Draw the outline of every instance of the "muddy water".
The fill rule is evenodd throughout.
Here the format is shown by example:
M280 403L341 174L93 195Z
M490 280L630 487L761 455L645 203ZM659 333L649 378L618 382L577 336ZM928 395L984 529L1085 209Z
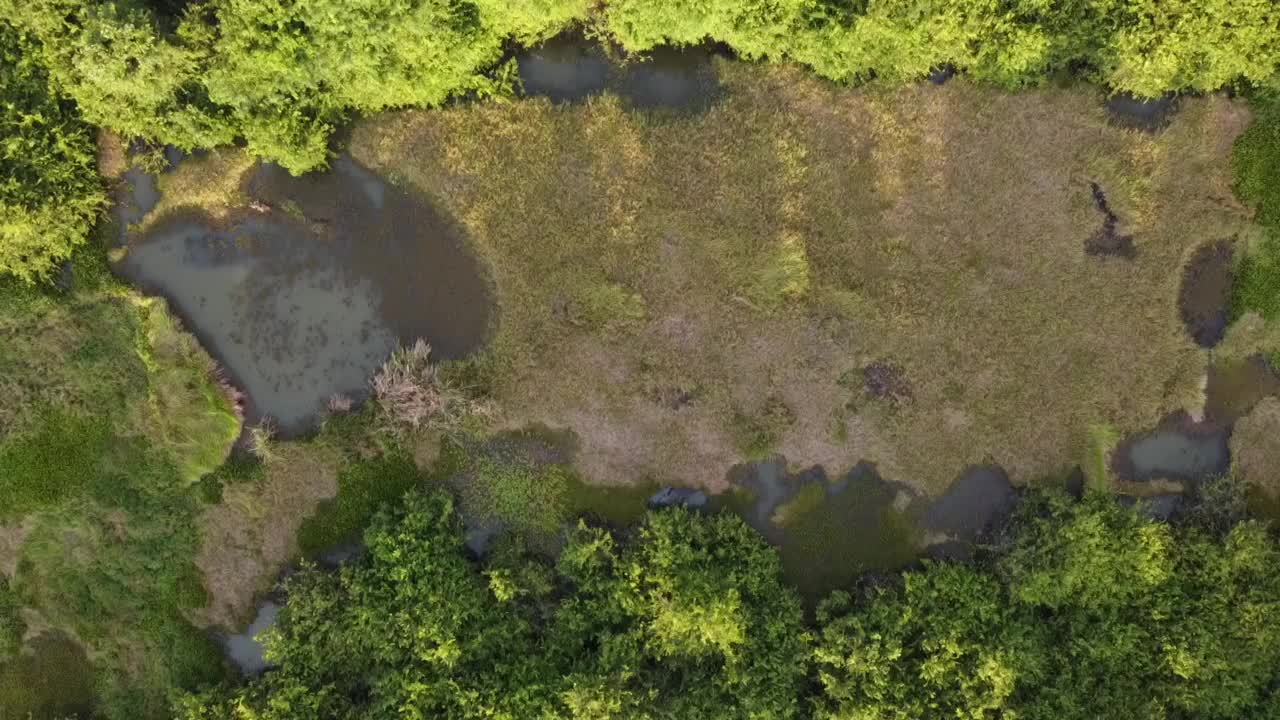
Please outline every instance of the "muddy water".
M608 91L620 96L628 106L636 110L673 109L689 112L705 110L718 98L722 90L712 62L714 56L725 52L723 48L709 45L685 48L659 47L650 52L620 60L611 57L597 44L576 36L561 36L518 54L516 58L522 87L526 95L547 97L558 103L576 102Z
M425 337L441 358L460 357L480 346L489 321L490 301L479 267L464 248L457 228L427 203L389 185L348 158L340 158L331 172L295 178L273 165L255 170L244 189L252 204L230 222L218 227L202 213L178 211L159 222L143 237L131 239L129 251L116 270L149 293L165 296L246 397L246 415L251 424L269 417L285 437L308 430L335 394L358 401L367 396L369 379L397 345Z
M1209 371L1206 392L1205 416L1207 420L1222 425L1233 423L1250 412L1264 398L1271 396L1280 396L1280 375L1267 359L1259 354L1240 360L1225 360L1215 361Z
M1159 479L1196 482L1225 473L1230 467L1229 428L1210 422L1197 423L1182 413L1166 419L1158 428L1126 440L1114 451L1112 464L1117 475L1121 480L1142 482Z
M270 665L265 658L265 647L260 640L260 635L275 625L281 607L276 601L268 600L258 606L254 620L242 633L227 636L224 640L224 647L228 658L245 674L256 674L268 669Z
M1197 249L1185 268L1179 295L1180 316L1189 334L1201 347L1213 347L1223 340L1229 320L1229 308L1233 275L1233 250L1231 241L1224 240L1205 245Z
M997 466L978 466L966 470L948 489L944 494L932 502L925 513L923 524L930 532L939 533L961 541L971 541L979 537L982 533L1005 519L1013 509L1016 499L1016 494L1005 471Z
M521 83L526 95L547 97L556 103L576 102L605 91L614 70L613 65L599 46L576 37L562 36L549 40L540 46L522 52L516 57Z

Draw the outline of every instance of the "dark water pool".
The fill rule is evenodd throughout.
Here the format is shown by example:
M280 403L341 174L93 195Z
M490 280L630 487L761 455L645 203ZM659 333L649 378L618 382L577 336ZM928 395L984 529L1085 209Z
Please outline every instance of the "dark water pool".
M278 617L281 605L274 600L267 600L259 605L254 618L250 625L241 633L231 635L224 637L224 647L228 659L238 667L242 673L249 675L260 673L271 667L265 656L265 646L261 640L261 634L273 627Z
M1222 425L1233 423L1250 412L1263 398L1280 395L1280 374L1263 355L1255 355L1242 359L1215 359L1209 370L1206 391L1205 415L1207 420Z
M629 107L640 110L667 108L689 112L705 110L718 98L722 90L712 62L713 57L726 51L721 47L709 45L681 48L659 47L650 52L621 59L610 56L600 45L577 36L560 36L518 54L516 58L521 84L526 95L547 97L558 103L576 102L608 91L621 96Z
M1233 277L1233 247L1231 241L1223 240L1203 245L1195 251L1184 270L1179 296L1180 316L1189 334L1201 347L1214 347L1224 338L1229 321L1229 310Z
M1171 94L1153 99L1144 99L1138 98L1129 93L1119 93L1109 98L1105 104L1111 122L1117 126L1149 132L1156 132L1165 128L1172 122L1172 117L1177 109L1177 98Z
M832 481L820 466L789 474L784 457L736 467L730 477L735 491L713 499L713 507L737 513L779 549L787 582L796 586L811 607L835 589L851 587L861 576L896 571L911 565L924 556L966 557L988 531L1004 522L1015 506L1016 494L1003 470L994 466L977 466L962 472L945 494L933 500L905 485L882 478L871 463L862 463Z
M460 357L477 348L484 339L492 304L478 264L467 252L457 227L425 201L392 186L347 158L340 158L332 171L295 178L276 166L260 166L243 188L251 204L221 226L199 211L170 213L141 237L131 238L128 253L116 267L120 274L149 293L165 296L246 397L246 418L252 423L269 417L286 437L309 429L335 394L358 401L368 395L369 380L397 345L427 338L440 358Z

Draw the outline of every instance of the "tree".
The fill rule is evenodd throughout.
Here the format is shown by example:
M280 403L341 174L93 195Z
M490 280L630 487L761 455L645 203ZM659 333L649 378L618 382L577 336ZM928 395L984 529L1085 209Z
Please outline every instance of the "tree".
M44 278L86 240L95 219L106 200L94 169L94 151L89 128L78 116L73 105L51 89L46 68L40 62L31 39L7 23L0 21L0 226L0 274L9 273L28 283Z
M709 518L677 509L653 514L636 538L621 549L607 532L579 525L557 565L558 579L544 562L520 552L518 544L493 553L482 570L464 555L460 525L447 494L412 492L403 510L380 515L366 536L368 558L336 575L307 569L286 583L288 600L268 638L268 658L279 667L237 689L225 688L179 699L176 715L187 720L230 717L244 719L406 717L435 718L787 718L796 716L809 653L796 595L781 586L777 556L739 518Z

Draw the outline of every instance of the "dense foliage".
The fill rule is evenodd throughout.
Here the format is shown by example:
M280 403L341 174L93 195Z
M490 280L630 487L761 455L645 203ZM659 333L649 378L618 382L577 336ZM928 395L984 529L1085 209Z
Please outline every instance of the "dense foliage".
M414 494L403 511L381 515L366 535L368 560L337 575L308 570L287 582L289 600L271 637L268 657L280 666L236 691L185 698L178 714L185 718L423 717L440 718L636 717L723 718L789 718L797 715L808 650L798 600L780 584L778 557L740 521L729 516L707 519L679 510L652 515L633 541L621 547L606 531L579 526L553 569L510 548L496 552L479 572L463 551L460 523L446 494Z
M73 111L71 104L54 92L31 41L7 23L0 20L0 275L8 273L29 282L48 275L74 248L86 241L97 214L105 201L94 168L94 153L90 130Z
M1172 717L1203 718L1276 717L1280 709L1280 547L1259 523L1167 525L1147 519L1100 493L1079 502L1055 493L1035 494L1022 506L1004 551L980 565L934 563L852 593L836 592L818 611L816 636L805 628L796 594L780 585L778 557L738 518L673 509L654 512L628 537L579 523L553 567L504 544L476 566L463 549L460 523L447 495L411 493L403 510L380 515L366 536L370 558L337 574L309 570L287 581L288 603L268 640L268 657L280 666L245 685L182 698L178 715L186 720L329 717L570 718L754 718L889 719Z
M905 575L901 588L869 590L855 601L840 593L825 604L819 615L823 633L815 651L823 692L818 702L818 718L968 718L1011 717L1052 720L1116 717L1152 718L1163 717L1216 718L1275 717L1280 710L1280 578L1280 548L1256 522L1236 525L1221 539L1193 526L1176 528L1144 519L1099 493L1078 504L1061 495L1042 495L1025 506L1011 547L990 570L938 564Z
M1239 81L1267 83L1280 65L1280 17L1273 0L1071 0L1067 2L978 0L831 2L820 0L613 0L604 4L573 0L408 0L213 0L157 15L143 3L97 0L0 0L0 12L39 39L43 58L60 90L76 100L88 120L124 133L186 148L209 147L243 137L252 152L299 172L324 164L329 134L351 115L396 107L437 105L456 95L491 92L509 85L510 66L501 63L508 40L531 44L579 23L634 53L665 43L694 44L710 39L723 42L745 58L793 59L836 81L909 82L947 65L1009 88L1039 83L1056 71L1071 72L1141 96L1153 97L1169 91L1208 91Z

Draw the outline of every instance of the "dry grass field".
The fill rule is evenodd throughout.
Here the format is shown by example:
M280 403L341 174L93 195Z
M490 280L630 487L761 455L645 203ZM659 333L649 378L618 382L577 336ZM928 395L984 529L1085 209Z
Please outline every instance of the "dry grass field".
M499 314L484 363L509 427L538 422L578 434L578 466L594 483L619 484L648 480L721 488L732 464L777 451L797 465L822 464L836 473L865 458L886 476L936 493L969 464L994 461L1023 482L1081 461L1089 427L1105 423L1123 433L1149 426L1169 411L1198 404L1205 357L1182 328L1175 305L1182 265L1198 245L1247 231L1250 213L1231 196L1229 157L1232 142L1250 120L1244 105L1221 97L1186 99L1168 130L1152 135L1110 126L1096 89L1048 89L1009 95L960 81L892 91L839 89L790 68L717 64L726 97L702 115L628 113L608 94L574 106L536 100L381 115L359 124L350 142L353 157L401 184L425 193L460 222L494 282ZM1091 184L1097 183L1137 250L1134 259L1086 254L1086 242L1104 226Z

